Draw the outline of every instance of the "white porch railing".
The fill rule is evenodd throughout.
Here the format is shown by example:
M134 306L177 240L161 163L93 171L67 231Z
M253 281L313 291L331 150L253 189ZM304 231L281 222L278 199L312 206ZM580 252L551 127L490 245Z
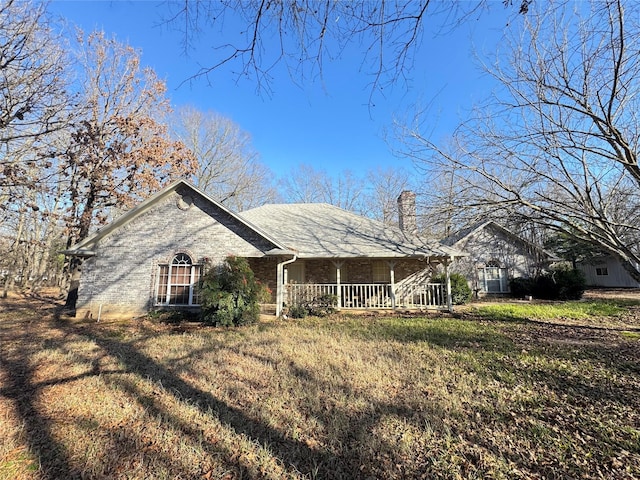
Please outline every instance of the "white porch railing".
M343 309L390 309L396 307L422 309L447 309L446 289L444 284L429 283L413 284L404 283L395 285L395 289L393 293L391 284L286 284L286 294L285 303L291 305L317 300L326 295L332 295L338 298L337 307Z
M426 283L424 284L407 284L397 285L396 299L397 297L396 305L407 308L428 308L447 309L447 303L446 288L445 284L439 283Z

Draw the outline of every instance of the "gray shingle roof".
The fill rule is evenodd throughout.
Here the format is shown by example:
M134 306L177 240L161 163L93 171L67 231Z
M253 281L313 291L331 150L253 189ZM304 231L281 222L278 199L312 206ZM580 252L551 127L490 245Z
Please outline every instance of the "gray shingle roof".
M245 211L239 215L245 220L266 232L279 243L297 252L299 258L328 258L367 257L388 258L414 256L430 256L439 257L460 254L456 250L439 244L429 244L419 241L411 241L398 229L384 225L380 222L358 215L328 204L318 203L309 204L271 204Z

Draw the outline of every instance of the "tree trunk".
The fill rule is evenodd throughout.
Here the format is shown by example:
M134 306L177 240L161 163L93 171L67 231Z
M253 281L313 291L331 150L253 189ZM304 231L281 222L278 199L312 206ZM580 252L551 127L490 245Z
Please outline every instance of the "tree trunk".
M80 281L82 260L76 257L72 257L69 262L68 273L70 279L69 284L69 288L64 307L64 310L74 315L75 315L75 311L78 297L78 292Z

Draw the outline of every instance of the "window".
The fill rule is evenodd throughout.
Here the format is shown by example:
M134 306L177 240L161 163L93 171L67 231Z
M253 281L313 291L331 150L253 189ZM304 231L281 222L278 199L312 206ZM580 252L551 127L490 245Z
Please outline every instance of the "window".
M390 283L390 268L388 264L384 261L379 260L372 263L372 279L373 283Z
M506 268L501 268L499 262L495 261L489 261L484 267L480 268L479 275L483 292L491 293L502 293L508 291L508 282L507 284L508 274Z
M197 264L193 264L190 256L184 253L176 254L169 265L159 265L159 273L156 300L156 305L180 305L184 306L199 305L199 299L196 287L202 272L202 265Z
M608 268L606 267L596 267L596 275L599 276L608 276Z

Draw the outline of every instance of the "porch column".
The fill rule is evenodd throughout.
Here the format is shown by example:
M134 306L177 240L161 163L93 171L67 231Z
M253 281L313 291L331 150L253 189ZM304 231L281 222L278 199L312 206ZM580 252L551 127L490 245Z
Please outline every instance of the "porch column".
M395 273L394 269L395 265L395 262L391 261L389 261L390 275L391 303L392 309L396 310L396 304L395 283Z
M453 312L453 307L451 287L450 272L450 264L451 258L448 258L444 264L445 274L446 288L447 304L447 308L449 312Z
M279 262L278 261L277 267L276 290L276 317L281 317L284 303L284 296L286 284L285 271L284 266L291 263L295 262L298 256L294 255L291 259Z
M283 305L284 301L284 268L283 263L279 262L278 261L277 268L276 293L276 317L280 317L282 314Z
M336 273L337 295L337 308L338 310L342 308L342 302L341 279L341 267L343 263L344 262L333 262L335 267L336 267Z

